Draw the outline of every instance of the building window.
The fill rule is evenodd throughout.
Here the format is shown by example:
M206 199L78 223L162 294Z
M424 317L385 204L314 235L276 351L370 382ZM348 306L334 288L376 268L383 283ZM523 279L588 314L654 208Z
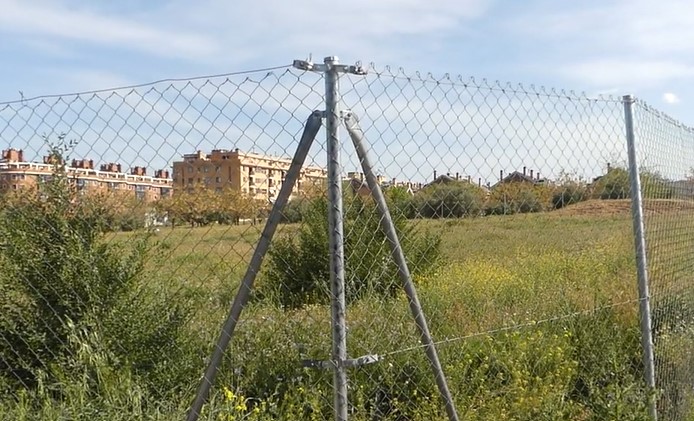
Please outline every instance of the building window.
M205 184L207 185L211 184L212 180L212 178L208 177L207 176L204 180Z
M207 173L209 172L209 167L207 166L204 167L204 172Z
M215 170L218 174L221 170L221 166L216 166L215 169ZM226 160L226 157L225 158Z
M221 183L221 177L216 177L215 180L216 183Z
M195 180L191 177L192 178L188 178L188 184L191 185L193 184L193 180Z
M13 190L17 190L17 185L15 184L13 184L12 187Z

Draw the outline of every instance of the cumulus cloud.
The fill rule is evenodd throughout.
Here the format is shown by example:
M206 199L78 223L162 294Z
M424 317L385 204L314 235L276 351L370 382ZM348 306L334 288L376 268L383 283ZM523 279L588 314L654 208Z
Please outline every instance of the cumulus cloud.
M551 39L563 48L549 49L544 59L563 65L549 67L557 70L559 74L588 85L601 87L619 85L621 89L643 88L694 75L694 62L690 59L694 53L694 43L689 42L694 36L694 17L689 0L662 0L656 4L650 0L576 2L573 6L565 2L552 3L541 9L535 9L532 20L523 14L510 20L510 30L523 36L529 36L540 40Z
M669 104L675 104L680 102L680 101L679 97L675 94L670 92L667 92L663 94L663 101Z
M55 43L59 40L74 40L87 43L120 47L126 47L133 50L142 51L162 56L175 56L196 57L215 53L219 47L212 38L168 27L156 26L130 18L117 17L78 8L70 8L58 2L49 3L9 0L1 0L0 31L27 37L34 40L46 40Z
M84 0L0 0L0 33L10 34L17 40L24 38L55 40L68 40L195 61L201 59L218 61L234 57L248 60L262 56L265 62L274 53L304 53L361 55L372 50L374 43L396 37L440 36L449 31L458 30L462 22L483 16L488 10L492 0L357 0L347 3L336 2L327 14L323 4L314 0L297 0L290 2L279 0L240 0L232 2L217 0L201 0L194 5L189 2L173 1L154 7L114 12ZM406 42L398 42L397 48L410 52L413 48ZM370 59L374 57L355 57L355 59Z

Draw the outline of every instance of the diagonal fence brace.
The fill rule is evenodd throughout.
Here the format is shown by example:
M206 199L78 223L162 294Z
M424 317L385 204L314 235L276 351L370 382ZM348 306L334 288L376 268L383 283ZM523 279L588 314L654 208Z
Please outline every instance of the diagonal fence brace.
M269 216L239 289L223 327L206 371L198 389L195 399L187 417L187 421L196 421L208 396L226 349L234 332L242 310L248 302L253 285L281 218L282 211L289 199L311 146L322 124L323 111L314 111L307 120L302 136L283 184Z
M413 281L386 202L371 163L369 159L363 132L358 123L357 117L351 111L343 111L342 117L356 151L373 198L377 205L381 219L381 227L389 241L393 259L398 267L398 273L403 284L413 316L433 372L440 393L444 401L446 411L450 421L457 421L458 417L453 399L448 387L446 378L439 360L435 345L427 324Z

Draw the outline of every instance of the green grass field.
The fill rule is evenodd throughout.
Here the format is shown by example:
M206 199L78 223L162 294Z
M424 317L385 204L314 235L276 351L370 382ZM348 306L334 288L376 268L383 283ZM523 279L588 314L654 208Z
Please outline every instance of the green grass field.
M610 203L586 202L557 212L454 220L415 220L418 229L440 233L446 263L434 273L415 280L438 350L462 420L556 420L647 419L638 320L637 288L631 215L622 201ZM301 367L300 359L328 359L330 351L330 307L319 305L288 311L256 298L245 310L203 419L213 420L304 419L329 419L332 403L331 372ZM373 354L383 356L380 362L349 371L352 420L419 420L446 419L434 381L419 343L404 295L391 300L365 299L350 306L347 311L349 357ZM189 327L200 347L198 357L209 354L263 226L229 226L161 228L154 237L155 245L146 268L153 289L168 289L194 304L194 316ZM686 209L651 205L647 208L654 300L664 302L673 295L682 296L691 288L691 264L694 260L694 215ZM199 379L193 377L174 401L145 405L131 398L119 400L120 409L85 409L79 400L58 405L47 401L37 409L48 419L133 419L181 419ZM658 402L663 410L684 418L690 401L667 390ZM683 367L692 362L671 350L685 350L689 343L673 338L676 348L661 349L669 367ZM36 419L25 412L21 403L5 408L11 419ZM111 241L128 243L136 233L110 234ZM298 227L284 224L276 236L293 235ZM257 286L262 290L265 273L258 274ZM663 318L677 317L664 311Z

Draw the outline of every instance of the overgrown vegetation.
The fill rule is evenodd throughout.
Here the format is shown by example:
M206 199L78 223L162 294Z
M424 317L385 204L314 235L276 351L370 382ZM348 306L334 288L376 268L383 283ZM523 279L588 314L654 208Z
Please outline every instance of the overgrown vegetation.
M324 304L329 301L330 294L328 206L327 196L317 196L305 204L301 226L298 233L293 233L277 238L271 252L264 293L271 296L283 306L293 308L319 303ZM351 302L367 296L385 298L393 296L401 284L395 266L390 259L391 251L389 243L380 226L380 216L374 202L348 193L345 197L344 242L345 255L346 299ZM414 276L429 272L440 263L440 237L425 233L419 233L397 210L393 215L393 222L411 271Z
M417 192L412 199L413 214L418 217L431 218L455 218L477 216L481 214L484 208L485 198L485 194L484 190L476 185L463 181L453 181L448 183L432 184Z
M57 177L36 196L17 197L3 203L0 222L0 414L9 420L60 419L119 420L144 419L182 419L192 399L207 357L260 232L260 226L185 226L160 232L157 239L144 230L110 234L109 206L76 198L65 179ZM630 216L574 216L552 212L468 219L440 193L449 189L459 198L476 198L467 185L430 188L419 200L433 203L432 220L406 218L416 209L409 193L394 189L386 192L434 337L443 342L437 347L462 420L533 419L648 420L641 360ZM330 354L330 309L327 303L327 202L319 195L294 202L301 225L283 225L257 283L264 295L246 307L201 420L331 419L332 400L331 371L301 367L301 359L327 360ZM346 239L349 304L347 315L349 356L382 355L381 362L349 370L351 420L445 420L435 381L418 338L371 201L346 195ZM684 382L693 362L683 350L690 348L692 297L669 285L679 299L660 297L654 303L656 333L668 332L658 344L659 375ZM538 190L518 185L506 193L517 198L527 195L546 210L583 198L583 185L566 185L563 190ZM688 419L692 399L674 385L658 397L664 415ZM657 264L651 271L653 280L669 279ZM683 274L692 253L679 251ZM656 237L661 247L673 247L671 239ZM485 202L480 202L466 209L485 209ZM505 210L523 212L527 209L513 205Z
M56 162L53 177L33 191L5 203L0 213L0 236L4 241L0 256L0 386L16 397L24 397L29 413L50 402L59 405L78 395L96 408L108 408L114 395L130 389L139 395L138 401L128 404L141 406L179 394L198 365L191 361L192 337L183 333L190 311L187 301L175 298L169 292L153 289L144 266L147 259L157 259L150 251L151 241L147 233L141 233L127 244L104 242L104 234L109 227L110 209L106 204L81 199L72 187L60 163L69 144L52 145L50 151Z

